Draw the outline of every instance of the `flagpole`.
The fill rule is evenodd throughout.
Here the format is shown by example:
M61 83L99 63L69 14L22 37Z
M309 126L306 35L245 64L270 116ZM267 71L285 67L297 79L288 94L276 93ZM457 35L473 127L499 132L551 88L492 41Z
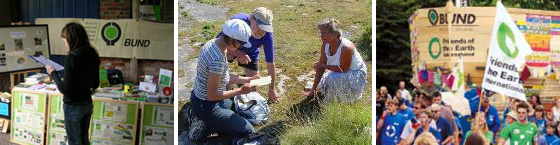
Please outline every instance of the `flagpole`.
M478 108L477 112L480 111L481 105L483 100L485 96L485 91L482 87L481 91L482 89L481 95L479 101L480 99Z

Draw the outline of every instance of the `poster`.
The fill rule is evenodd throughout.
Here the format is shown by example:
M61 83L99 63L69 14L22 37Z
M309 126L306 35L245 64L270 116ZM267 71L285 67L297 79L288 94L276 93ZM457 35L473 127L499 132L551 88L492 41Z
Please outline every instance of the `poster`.
M171 82L173 71L165 69L160 69L159 80L159 82L160 88L167 87L171 86Z
M69 144L68 141L68 139L66 133L52 132L50 132L50 139L49 141L51 145L65 145Z
M122 142L132 142L132 135L134 134L133 129L133 125L120 123L105 121L97 120L93 120L92 128L94 130L91 136L93 137L111 140L118 140Z
M98 139L92 139L91 143L94 145L128 145L130 144L122 143L114 142L106 140Z
M160 23L142 20L130 19L93 19L71 18L36 18L36 24L49 24L48 32L61 32L64 25L70 22L76 22L84 26L88 34L92 46L98 50L100 57L123 58L150 59L161 60L173 60L174 52L174 36L168 34L173 34L174 31L172 23ZM50 41L50 46L53 55L65 55L68 50L62 41ZM48 38L60 38L60 33L50 33ZM104 35L108 33L115 35Z
M144 132L144 144L155 145L173 145L174 143L174 133L173 129L166 128L152 127L147 126L143 129L147 131Z
M530 46L533 50L534 51L539 51L546 52L550 51L550 45L551 37L550 35L536 34L525 34L525 37Z
M30 110L37 111L38 103L38 95L29 94L25 93L20 93L20 108Z
M14 121L13 119L14 125L16 124L20 125L36 127L40 127L42 128L44 121L43 114L38 112L33 112L20 109L14 109Z
M558 67L560 67L560 36L552 36L551 39L550 43L551 48L550 53L550 63L555 66Z
M36 144L41 144L41 143L43 140L42 136L43 134L42 129L33 129L23 126L18 125L14 125L14 129L12 129L13 133L13 140L15 140L27 143Z
M173 107L166 107L158 106L154 106L154 111L152 117L152 125L174 127L174 111Z
M121 122L126 122L127 110L127 104L116 103L108 102L102 102L102 108L101 115L101 119L106 120L116 121Z
M50 129L51 131L55 130L53 131L60 131L65 132L65 129L64 116L60 114L51 114L50 117L51 121L49 122L51 122L49 130Z

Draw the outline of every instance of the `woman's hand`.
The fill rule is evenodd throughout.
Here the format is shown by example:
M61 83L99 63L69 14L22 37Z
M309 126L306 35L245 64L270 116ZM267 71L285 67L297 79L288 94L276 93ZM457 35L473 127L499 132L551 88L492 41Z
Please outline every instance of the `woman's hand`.
M45 66L45 67L48 74L51 75L52 71L54 71L54 68L52 66L48 65Z
M309 96L313 96L315 91L316 90L308 90L310 91L305 91L304 94L304 96L309 97Z
M241 91L240 89L241 94L247 94L249 93L253 91L251 90L253 90L251 85L248 83L243 84L241 87Z

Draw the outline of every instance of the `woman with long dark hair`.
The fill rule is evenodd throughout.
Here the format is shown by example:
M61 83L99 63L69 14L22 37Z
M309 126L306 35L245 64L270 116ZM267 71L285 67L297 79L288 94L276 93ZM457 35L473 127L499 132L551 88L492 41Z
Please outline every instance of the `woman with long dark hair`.
M64 105L63 104L65 125L68 141L71 144L81 145L89 144L88 133L91 116L93 112L93 106L91 96L99 85L99 70L100 60L97 52L91 45L87 33L82 25L75 23L68 23L63 29L61 33L62 41L69 50L64 61L64 78L62 81L57 71L52 71L55 69L51 66L46 66L47 73L50 75L56 84L60 92L64 95L63 99Z

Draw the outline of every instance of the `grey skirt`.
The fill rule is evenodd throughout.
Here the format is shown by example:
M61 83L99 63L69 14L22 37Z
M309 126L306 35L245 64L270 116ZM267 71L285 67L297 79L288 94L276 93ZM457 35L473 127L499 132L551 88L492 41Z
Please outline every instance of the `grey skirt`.
M324 96L323 102L333 102L337 100L342 103L353 103L356 101L361 99L363 90L366 84L367 69L365 65L361 65L360 69L354 70L349 70L343 73L340 72L326 71L323 76L318 86L320 91Z

